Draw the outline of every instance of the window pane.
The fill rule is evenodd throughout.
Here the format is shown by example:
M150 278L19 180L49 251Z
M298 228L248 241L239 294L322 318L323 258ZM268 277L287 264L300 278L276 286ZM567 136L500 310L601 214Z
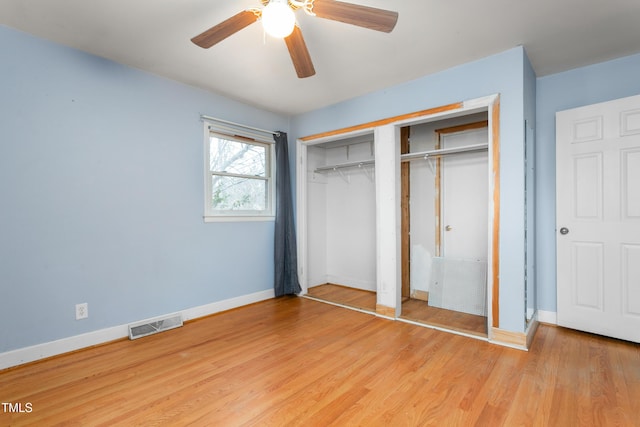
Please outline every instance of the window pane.
M212 208L216 210L242 210L263 211L267 209L267 185L268 181L261 179L256 179L220 176L212 175Z
M247 143L219 138L211 135L210 140L210 171L265 177L266 161L267 146Z

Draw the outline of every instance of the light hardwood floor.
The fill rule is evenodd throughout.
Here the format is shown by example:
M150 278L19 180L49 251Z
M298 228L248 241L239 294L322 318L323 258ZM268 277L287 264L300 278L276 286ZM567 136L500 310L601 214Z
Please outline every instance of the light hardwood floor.
M463 313L429 306L427 302L416 299L406 298L402 301L401 316L399 317L409 320L482 337L487 337L487 317ZM362 290L334 284L322 284L308 289L308 296L321 300L335 303L372 312L376 312L376 292Z
M307 295L314 298L368 311L372 313L376 311L376 292L364 290L328 283L309 288Z
M279 426L292 425L315 426L403 426L426 425L449 426L627 426L640 425L640 345L543 325L539 329L530 352L525 352L301 298L285 296L187 323L184 327L134 341L124 340L0 372L0 402L31 403L32 413L12 414L0 411L0 425L58 425Z
M422 323L486 338L487 336L487 317L470 314L429 306L427 302L415 299L406 299L402 304L402 312L400 317Z

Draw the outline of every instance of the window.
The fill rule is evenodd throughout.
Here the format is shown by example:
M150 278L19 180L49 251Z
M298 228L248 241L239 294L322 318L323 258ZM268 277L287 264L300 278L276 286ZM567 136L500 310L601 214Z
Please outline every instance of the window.
M209 131L206 153L207 162L205 188L205 220L218 220L231 219L235 220L250 219L273 219L272 201L273 197L273 144L265 143L239 137L233 137Z

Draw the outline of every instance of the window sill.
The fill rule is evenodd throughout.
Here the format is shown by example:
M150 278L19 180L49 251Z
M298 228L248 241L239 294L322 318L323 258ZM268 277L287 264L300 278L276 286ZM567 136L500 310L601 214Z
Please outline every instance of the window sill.
M275 216L271 215L264 215L260 216L254 215L245 215L247 216L239 215L220 215L218 216L204 216L203 218L205 223L226 222L262 222L275 221Z

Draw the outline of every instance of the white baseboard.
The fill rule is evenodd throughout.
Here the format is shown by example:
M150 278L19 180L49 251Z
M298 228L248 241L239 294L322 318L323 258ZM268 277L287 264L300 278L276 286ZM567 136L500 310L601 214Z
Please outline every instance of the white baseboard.
M128 324L125 324L99 330L58 340L6 352L0 354L0 370L39 360L88 347L128 337ZM261 301L276 297L273 290L267 290L183 310L179 312L168 314L182 314L183 320L187 321ZM140 319L141 322L149 319Z
M537 313L538 317L538 321L541 323L545 323L550 324L557 325L557 313L548 311L538 310Z
M187 321L195 319L250 304L270 299L275 298L275 293L273 289L262 291L208 304L187 309L182 311L183 316L183 320Z

